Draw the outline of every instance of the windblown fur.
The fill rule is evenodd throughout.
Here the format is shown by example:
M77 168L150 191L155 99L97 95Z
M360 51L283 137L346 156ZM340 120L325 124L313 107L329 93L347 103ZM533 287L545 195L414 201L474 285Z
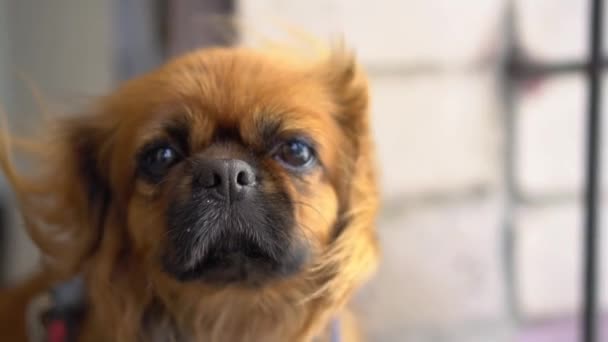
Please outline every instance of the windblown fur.
M341 314L354 291L369 277L376 264L378 256L374 225L378 202L372 144L369 125L367 80L351 54L341 47L313 58L300 58L287 54L234 48L201 50L177 59L150 73L127 83L97 103L82 115L51 120L44 129L47 135L34 139L10 138L6 130L1 136L1 165L16 194L29 235L42 252L42 271L46 276L33 280L37 292L78 274L84 276L88 297L88 308L81 341L309 341L324 334L331 319ZM161 192L138 182L134 175L133 156L136 142L155 130L155 120L177 109L191 118L190 126L199 131L194 139L206 140L204 109L215 110L234 116L263 111L267 115L288 115L287 122L305 125L317 133L324 149L327 178L297 211L297 219L317 252L307 268L296 275L253 289L230 285L223 287L177 282L159 270L153 253L162 243L162 222L162 204L150 204L147 199L164 196ZM34 165L27 174L16 170L11 157L12 151L22 152ZM287 112L310 111L322 118L312 122L304 115L291 118ZM35 291L7 292L28 299ZM0 293L0 312L11 309ZM15 325L8 327L0 321L0 329L15 329ZM12 305L23 305L24 299Z

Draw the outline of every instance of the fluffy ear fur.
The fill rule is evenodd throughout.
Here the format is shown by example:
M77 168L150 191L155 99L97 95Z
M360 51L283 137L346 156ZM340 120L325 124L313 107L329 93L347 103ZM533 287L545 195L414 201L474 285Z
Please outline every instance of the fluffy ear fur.
M379 250L375 230L375 218L379 203L373 146L369 118L369 100L367 79L361 68L355 61L354 55L340 45L332 51L321 65L320 72L334 98L337 109L334 115L349 142L341 145L343 147L341 163L343 177L338 185L338 191L345 191L345 201L340 204L340 212L337 224L335 240L322 259L323 263L318 269L328 281L315 293L321 297L326 293L332 294L324 299L339 307L351 296L356 287L366 280L377 267Z
M41 251L45 267L49 267L60 277L68 277L80 270L83 261L94 251L102 233L103 221L111 196L99 159L101 155L102 142L106 141L107 130L96 121L95 117L84 116L57 120L47 136L38 140L11 140L5 131L1 137L0 164L14 190L29 235ZM23 151L30 165L30 170L36 170L36 174L25 175L16 169L11 159L11 150L13 146L18 150Z
M79 117L68 119L58 120L46 136L36 140L11 139L7 131L0 132L0 166L12 187L23 217L23 221L29 235L41 252L42 260L41 269L16 287L0 290L0 331L10 341L27 341L26 309L32 298L47 290L54 284L81 272L83 265L94 252L103 233L103 222L111 196L99 162L101 144L107 131L91 117ZM28 176L16 169L12 156L13 149L22 152L18 157L25 157L31 170L37 171Z
M322 68L326 83L334 96L334 100L339 110L334 114L337 120L348 136L357 147L360 145L359 138L363 135L367 135L369 127L368 118L368 112L369 100L367 79L362 69L356 62L354 54L341 45L333 49Z
M337 107L336 111L333 115L346 136L348 143L342 145L344 149L341 163L344 170L342 174L346 175L339 186L339 191L348 190L352 192L343 197L347 202L341 203L341 207L351 211L356 207L362 208L364 204L371 211L370 215L361 215L367 217L375 216L378 198L376 191L376 173L373 168L375 164L369 117L369 93L367 77L361 67L357 63L354 53L349 51L343 44L339 44L331 50L321 67L320 71ZM344 212L342 225L347 226L351 214ZM357 186L365 186L361 193L356 192ZM358 160L351 157L356 155Z

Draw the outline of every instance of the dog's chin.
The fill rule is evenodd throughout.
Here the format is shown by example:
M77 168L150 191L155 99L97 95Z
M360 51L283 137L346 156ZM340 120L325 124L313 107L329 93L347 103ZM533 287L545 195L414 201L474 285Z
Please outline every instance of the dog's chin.
M170 263L170 258L164 260L164 270L180 282L200 282L212 285L238 285L248 287L259 287L276 280L285 279L302 271L309 258L309 254L306 247L302 244L294 244L285 250L279 255L272 255L270 251L252 241L244 239L237 240L233 239L209 246L206 253L188 265ZM193 251L193 255L198 253Z

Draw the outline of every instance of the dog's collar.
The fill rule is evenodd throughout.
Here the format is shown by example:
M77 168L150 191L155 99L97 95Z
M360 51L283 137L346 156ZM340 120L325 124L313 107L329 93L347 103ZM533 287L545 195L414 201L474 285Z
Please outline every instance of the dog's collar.
M329 329L330 341L331 342L340 342L341 340L341 330L340 321L336 318L331 321Z
M84 314L86 303L84 292L84 287L82 278L78 277L60 284L50 290L48 303L39 316L44 333L43 340L47 342L73 342L77 341L79 332Z

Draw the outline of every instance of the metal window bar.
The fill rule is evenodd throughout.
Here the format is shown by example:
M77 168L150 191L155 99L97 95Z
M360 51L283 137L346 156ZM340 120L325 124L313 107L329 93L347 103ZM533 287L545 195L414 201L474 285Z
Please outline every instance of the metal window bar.
M600 100L602 85L601 77L602 59L603 0L593 0L591 4L589 42L589 63L587 68L588 86L588 103L586 161L585 210L584 268L584 287L582 321L582 337L584 342L597 342L598 290L598 279L597 275L598 267L598 246L599 242L598 217L599 195L601 187L600 180L600 145L601 141L600 122Z
M506 49L503 64L503 105L505 110L504 125L505 129L504 178L507 189L504 226L504 252L506 264L508 285L508 296L514 321L518 322L517 297L515 291L515 281L517 273L512 260L515 236L513 230L515 220L512 209L521 198L516 187L515 170L516 160L514 152L516 133L514 123L515 110L513 104L517 101L514 83L525 78L552 76L565 73L580 72L586 73L588 84L588 101L585 172L584 206L583 287L583 299L580 316L580 336L582 342L595 342L599 340L597 333L598 307L598 250L599 238L598 221L599 195L601 191L600 176L600 146L601 142L600 119L600 101L602 85L601 76L602 71L608 68L608 61L602 58L603 0L590 0L589 54L588 60L583 62L573 61L558 63L543 63L528 60L520 47L516 30L514 1L510 1L506 14Z

